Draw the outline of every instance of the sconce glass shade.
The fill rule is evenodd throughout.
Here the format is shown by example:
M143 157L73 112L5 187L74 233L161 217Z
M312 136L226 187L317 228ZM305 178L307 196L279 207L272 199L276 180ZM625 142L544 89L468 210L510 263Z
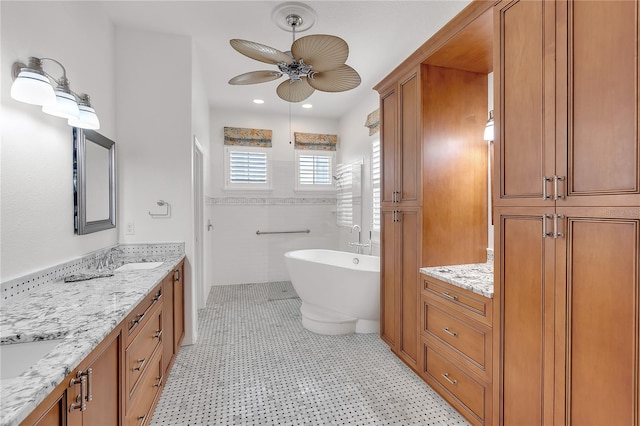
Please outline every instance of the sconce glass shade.
M95 111L91 106L79 104L79 117L75 118L69 118L68 123L70 125L79 128L97 130L100 128L99 120Z
M53 88L48 78L44 75L28 68L22 68L18 75L15 79L11 87L11 98L25 103L42 106L47 105L54 105L56 102L56 96Z
M80 114L78 103L73 95L59 88L55 90L56 101L54 105L46 105L41 109L46 113L55 116L69 119L72 118L78 118Z
M489 114L489 119L485 127L484 134L484 140L487 141L493 141L494 139L494 125L493 110L491 110Z

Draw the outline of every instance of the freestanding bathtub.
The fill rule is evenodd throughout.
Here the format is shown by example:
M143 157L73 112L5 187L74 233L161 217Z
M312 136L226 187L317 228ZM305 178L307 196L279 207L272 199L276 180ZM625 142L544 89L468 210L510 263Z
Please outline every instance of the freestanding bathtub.
M301 300L302 325L310 331L321 334L378 333L379 329L379 277L380 265L378 257L323 249L311 249L285 252L285 262L292 283Z

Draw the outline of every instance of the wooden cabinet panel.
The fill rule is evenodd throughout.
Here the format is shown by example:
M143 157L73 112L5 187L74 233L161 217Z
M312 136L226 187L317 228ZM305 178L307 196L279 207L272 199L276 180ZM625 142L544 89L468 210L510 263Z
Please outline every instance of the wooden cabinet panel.
M380 306L381 311L380 316L380 330L381 338L392 348L396 348L397 336L397 327L400 325L396 318L399 313L399 287L397 284L396 274L397 270L396 265L397 242L395 236L395 210L381 209L381 248L381 264L380 289L381 293Z
M83 392L81 384L70 385L67 391L67 425L94 425L115 426L121 424L122 408L120 396L121 383L121 352L122 336L118 328L117 335L113 333L99 345L75 371L77 373L91 373L84 377L87 383ZM80 411L79 406L82 402L82 395L84 399L85 408ZM72 406L79 407L71 410Z
M432 304L427 301L423 305L424 318L423 327L423 331L431 335L450 346L456 352L470 361L478 367L483 370L487 368L487 361L490 362L491 348L490 330L486 327L478 326L461 320Z
M162 312L163 346L162 345L164 369L166 371L170 366L174 352L174 307L173 284L173 274L170 274L162 280L163 298Z
M141 326L141 329L136 338L126 349L126 372L127 394L130 398L134 393L139 381L146 370L147 366L155 352L162 346L163 342L164 332L162 328L163 320L163 315L162 306L158 305L153 311L149 313L145 321Z
M399 193L399 201L403 203L412 202L417 203L421 195L421 142L420 138L421 130L419 115L420 107L420 80L417 72L413 72L399 83L400 105L399 112L400 116L399 153L399 174L396 189Z
M553 388L553 307L554 285L553 266L554 240L543 238L544 221L543 216L549 210L527 211L498 210L499 230L496 236L499 243L500 260L496 259L497 271L502 283L498 292L501 308L501 327L500 366L502 373L498 380L504 397L500 409L501 423L505 425L534 425L551 424L552 402L544 399L545 392Z
M184 293L184 261L179 266L173 273L173 298L174 302L173 317L174 322L173 331L173 351L174 355L178 353L185 334Z
M419 306L419 272L421 258L419 248L420 244L419 233L421 223L418 209L406 210L397 212L399 232L401 237L399 258L396 263L402 265L400 272L401 306L400 315L401 319L400 344L399 350L407 362L415 367L417 366L418 352L419 322L418 310Z
M566 169L557 173L567 177L567 197L570 204L572 197L583 196L637 194L629 199L637 205L640 201L640 185L639 181L640 147L638 131L638 67L639 53L637 40L639 15L637 1L572 1L559 3L560 14L565 20L558 46L567 46L566 50L558 52L558 80L567 75L562 83L557 100L563 104L561 111L567 111L568 120L560 121L558 143L567 141Z
M449 310L453 311L463 316L471 318L481 323L491 326L493 322L492 311L492 300L482 296L465 291L459 287L437 280L431 277L423 278L423 294L434 300L438 303L446 304Z
M605 215L593 217L593 212L563 209L566 226L566 239L559 240L558 263L567 265L557 272L559 310L562 320L560 330L567 330L566 334L560 332L557 347L557 365L567 364L566 370L560 369L564 377L557 377L556 391L559 396L557 422L580 425L626 425L637 424L640 412L638 404L639 351L638 330L640 284L639 280L640 240L640 209L626 210L629 217L610 217ZM561 417L565 410L566 420Z
M396 165L397 153L396 155L397 137L397 96L395 90L391 90L381 96L380 105L381 129L381 159L382 163L381 174L381 204L395 203L396 179L397 169Z
M496 27L496 65L495 69L496 103L495 115L496 123L496 152L498 156L497 179L499 193L495 200L496 205L508 205L510 200L516 200L519 204L538 205L543 204L543 176L553 176L555 148L554 133L553 51L548 49L554 45L549 40L548 28L554 25L554 2L534 1L504 1L496 7L494 20Z
M153 413L152 409L159 397L160 391L163 384L164 372L162 358L162 351L158 351L150 361L149 367L145 372L141 380L139 393L138 391L132 400L125 419L125 425L136 426L141 426L149 424Z
M462 370L449 361L439 353L428 346L424 344L423 349L425 361L425 373L427 382L441 393L450 402L460 409L461 413L475 424L484 424L486 416L491 413L491 393L487 391L485 385L467 374Z

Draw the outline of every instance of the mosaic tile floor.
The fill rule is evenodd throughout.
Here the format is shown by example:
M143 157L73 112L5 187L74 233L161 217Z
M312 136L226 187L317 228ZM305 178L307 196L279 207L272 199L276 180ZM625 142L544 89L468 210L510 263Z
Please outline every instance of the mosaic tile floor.
M199 312L199 340L195 345L182 347L175 362L152 420L152 425L397 425L468 425L465 420L394 355L376 334L337 336L317 335L302 328L299 310L301 302L288 282L251 284L217 287L212 288L206 307Z

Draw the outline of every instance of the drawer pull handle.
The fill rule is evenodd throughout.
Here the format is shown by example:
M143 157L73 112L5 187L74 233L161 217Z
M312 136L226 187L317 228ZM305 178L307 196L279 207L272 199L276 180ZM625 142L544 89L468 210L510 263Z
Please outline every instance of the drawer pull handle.
M137 419L139 423L137 424L141 425L144 424L145 418L146 420L147 415L145 414L146 415L138 416Z
M139 314L136 317L132 322L133 327L134 326L138 324L143 320L146 315L146 311L145 313Z
M453 301L457 301L459 297L451 295L449 293L445 292L444 292L440 294L442 295L442 296L449 299Z
M162 382L163 380L162 376L158 376L157 378L158 382L152 386L154 387L158 387L158 388L162 386Z
M159 292L154 296L153 301L152 305L153 304L154 304L161 299L162 295L162 294L163 293Z
M447 380L450 384L455 385L457 384L457 380L453 379L450 378L448 373L444 373L443 372L442 377L444 377L446 381Z
M87 383L87 376L81 371L77 373L77 377L70 380L70 387L80 383L80 395L76 396L76 401L70 404L69 412L73 412L74 410L85 411L87 406L86 402L86 398L87 390L86 391Z
M146 358L142 358L144 359L139 359L137 360L138 366L134 367L133 366L133 371L140 371L143 367L146 362Z
M152 336L153 339L160 339L160 338L162 335L162 329L158 330L156 330L156 331Z
M450 335L457 338L458 334L457 332L452 332L448 327L444 327L446 328L443 328L443 331Z

